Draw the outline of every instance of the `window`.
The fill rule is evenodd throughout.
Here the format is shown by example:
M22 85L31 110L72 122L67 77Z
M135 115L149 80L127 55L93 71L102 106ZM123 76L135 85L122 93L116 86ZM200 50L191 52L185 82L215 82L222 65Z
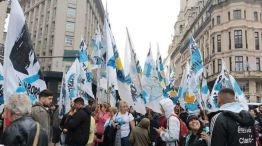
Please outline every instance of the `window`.
M67 21L66 24L66 31L73 32L74 32L74 27L75 23L73 22L71 22Z
M222 68L222 60L220 59L218 59L218 72L221 72Z
M215 74L215 59L213 62L213 74Z
M234 33L235 37L234 35L235 41L235 48L242 48L243 47L242 40L242 30L235 30Z
M236 71L243 71L243 56L236 56L235 59L235 63Z
M244 82L239 82L240 89L244 92L248 92L249 90L249 82L247 81L242 81Z
M68 3L75 4L76 4L76 0L68 0Z
M69 46L72 46L73 44L74 37L72 36L70 36L66 35L65 38L65 44Z
M229 63L230 71L232 71L232 59L233 58L229 57Z
M206 48L206 56L208 59L209 55L209 48Z
M232 20L231 19L230 12L228 12L228 21Z
M245 31L245 38L246 44L246 48L248 48L248 46L247 35L247 31Z
M212 26L214 26L214 18L212 18Z
M212 53L216 52L215 51L215 39L216 38L212 37L212 45L213 49L212 47Z
M258 97L257 95L257 103L261 103L262 102L261 97Z
M256 71L260 71L260 58L256 58Z
M229 50L231 50L231 32L228 32L229 42Z
M258 12L255 11L254 14L254 21L258 21Z
M75 17L76 15L76 9L74 8L68 8L67 12L67 16L70 17Z
M220 24L221 22L220 16L217 16L217 24Z
M221 52L221 35L217 35L217 52Z
M246 60L245 67L246 71L249 71L249 65L248 56L246 56Z
M234 19L241 19L241 10L234 10L233 13Z
M257 32L255 32L254 36L255 34L255 49L258 50L259 50L259 33Z
M244 19L246 19L246 10L244 10Z

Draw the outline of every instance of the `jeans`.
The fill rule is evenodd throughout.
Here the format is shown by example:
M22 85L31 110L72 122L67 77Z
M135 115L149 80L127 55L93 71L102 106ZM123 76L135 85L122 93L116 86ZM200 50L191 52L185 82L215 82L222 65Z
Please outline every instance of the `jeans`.
M129 140L129 136L122 138L121 139L121 146L130 146Z

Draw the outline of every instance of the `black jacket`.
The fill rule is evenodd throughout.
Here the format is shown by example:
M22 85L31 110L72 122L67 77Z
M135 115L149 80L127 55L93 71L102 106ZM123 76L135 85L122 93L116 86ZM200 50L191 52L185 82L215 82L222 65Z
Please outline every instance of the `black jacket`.
M211 125L211 146L256 146L256 135L254 123L255 121L247 111L242 110L240 113L236 113L229 111L222 111L218 113L212 118Z
M66 134L65 144L72 145L84 145L88 142L89 138L90 125L91 115L91 111L87 108L83 108L79 110L72 116L67 116L67 118L66 120L62 120L61 127L63 127L63 129L67 129L68 131Z
M36 122L29 116L25 116L14 121L4 132L1 142L3 144L6 146L32 146L35 137L36 131ZM40 131L38 146L48 146L48 140L46 132L42 129Z
M150 130L149 135L150 133L150 139L152 143L155 142L156 144L158 136L158 135L155 129L153 128L159 128L160 126L160 118L157 113L153 112L152 113L152 119L150 121ZM146 119L148 116L147 112L145 115Z
M206 141L202 139L201 140L201 136L200 134L194 135L190 135L192 134L189 135L183 140L184 142L185 143L181 145L186 146L208 146L207 141Z

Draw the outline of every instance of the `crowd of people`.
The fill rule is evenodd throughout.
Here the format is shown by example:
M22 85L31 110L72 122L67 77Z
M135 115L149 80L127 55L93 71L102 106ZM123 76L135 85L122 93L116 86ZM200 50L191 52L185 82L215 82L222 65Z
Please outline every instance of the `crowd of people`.
M23 94L15 94L10 97L3 113L2 118L10 117L10 124L6 127L2 128L3 130L0 143L6 146L54 146L58 145L69 146L257 146L261 145L262 139L262 105L257 108L253 108L248 111L245 104L236 101L234 91L230 89L224 89L219 92L217 99L219 110L215 112L210 112L206 110L202 110L199 114L189 114L180 105L174 105L172 100L168 98L164 98L159 102L162 113L156 113L151 109L147 108L145 116L138 113L124 101L120 101L118 108L112 107L108 104L98 104L90 100L88 105L85 105L84 100L80 97L75 99L72 103L70 111L60 119L59 114L58 106L52 103L53 97L52 93L47 90L42 91L39 96L39 100L36 104L32 106L27 95Z

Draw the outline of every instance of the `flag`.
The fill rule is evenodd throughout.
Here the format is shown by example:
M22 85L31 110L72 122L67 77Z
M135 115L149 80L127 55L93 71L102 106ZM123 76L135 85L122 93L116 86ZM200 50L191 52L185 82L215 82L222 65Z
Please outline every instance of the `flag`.
M80 73L79 96L83 97L84 99L88 101L89 96L90 97L94 98L93 92L92 91L92 87L93 75L90 69L90 65L88 52L87 47L83 39L82 38L80 45L80 50L79 54L80 54L79 60L80 66L79 64L80 69Z
M72 101L79 96L79 87L78 83L79 84L80 68L79 60L77 59L76 58L74 62L66 74L65 81L66 98L69 98L70 101Z
M157 77L156 70L155 63L153 59L152 53L150 48L148 53L147 58L145 62L144 68L144 72L142 78L142 87L143 89L142 94L147 107L153 110L154 112L161 113L159 101L162 99L163 91L160 83Z
M141 68L139 62L136 57L136 54L134 50L130 35L129 36L128 28L127 30L127 36L125 54L125 69L124 69L127 75L127 78L130 78L132 82L131 82L130 86L131 90L131 94L134 102L134 110L139 113L143 115L146 113L145 107L145 103L143 98L141 94L142 90L141 75Z
M70 109L70 98L67 98L66 89L66 79L64 73L63 76L61 84L60 95L58 103L59 107L59 117L62 118Z
M179 101L181 106L189 113L194 113L198 112L200 108L199 101L194 91L196 89L191 87L194 87L196 83L195 82L194 76L190 73L190 67L188 63L187 62L186 66L185 70L184 70L181 82L178 93L180 98Z
M213 111L215 111L219 109L217 99L218 94L221 90L225 88L229 88L234 90L235 94L236 101L243 103L246 107L246 110L248 110L247 102L245 96L243 92L240 88L237 82L232 75L230 75L228 70L225 65L224 61L222 59L222 67L221 72L217 78L213 87L210 98L208 100L208 108Z
M103 54L102 37L101 33L100 32L100 28L98 27L95 34L92 39L91 42L90 47L92 51L91 58L92 65L92 69L96 69L100 68L102 64L104 61Z
M160 83L162 88L165 89L166 87L166 77L164 69L164 65L163 64L161 55L159 50L159 46L158 45L157 51L157 55L156 68L158 79Z
M115 106L116 104L117 99L116 94L116 90L118 90L117 82L116 65L116 57L114 53L114 51L116 47L112 33L110 28L109 23L107 19L105 19L104 24L104 42L103 46L105 47L106 51L106 62L107 80L108 84L107 89L107 91L109 95L109 101L111 106Z
M36 102L38 94L43 90L47 88L44 80L42 78L40 70L40 66L35 55L30 37L26 23L23 11L18 1L16 0L11 0L11 9L9 22L4 54L4 75L9 77L4 80L4 97L6 101L9 96L14 93L19 92L19 93L23 92L27 93L32 103Z
M3 92L4 78L4 73L2 64L0 62L0 112L2 112L4 107L4 99Z
M201 53L199 48L198 48L196 43L192 35L189 39L189 41L191 49L191 66L192 74L196 76L196 77L200 77L198 76L202 75L203 69L203 62Z

